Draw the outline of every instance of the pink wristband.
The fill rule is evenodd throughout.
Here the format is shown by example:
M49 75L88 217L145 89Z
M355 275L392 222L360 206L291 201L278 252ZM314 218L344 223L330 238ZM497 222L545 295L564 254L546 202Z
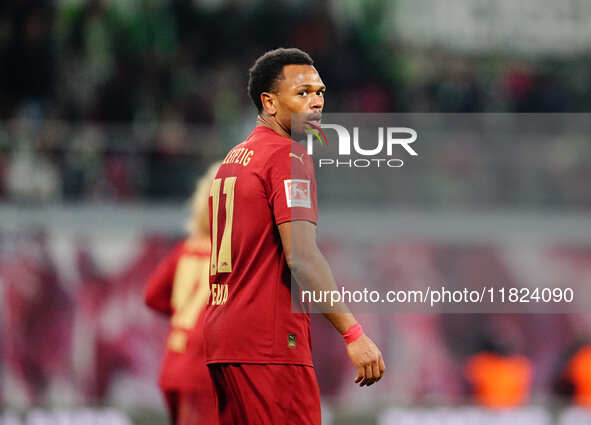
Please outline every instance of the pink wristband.
M342 334L344 340L346 344L349 344L355 341L362 335L363 335L363 330L359 323L356 323L350 327L344 334Z

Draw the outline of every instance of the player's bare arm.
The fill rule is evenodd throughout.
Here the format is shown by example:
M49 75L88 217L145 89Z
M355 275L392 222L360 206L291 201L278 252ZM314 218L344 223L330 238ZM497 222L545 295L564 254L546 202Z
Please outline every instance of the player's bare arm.
M330 267L316 244L316 227L313 223L306 221L294 221L281 224L278 227L287 262L294 278L303 289L312 290L336 290L336 284ZM376 382L384 375L385 365L380 351L370 338L363 334L353 342L346 344L347 353L358 372L354 382L364 386L369 386ZM321 306L325 316L340 333L344 334L357 322L344 303L332 305L329 312L328 306Z

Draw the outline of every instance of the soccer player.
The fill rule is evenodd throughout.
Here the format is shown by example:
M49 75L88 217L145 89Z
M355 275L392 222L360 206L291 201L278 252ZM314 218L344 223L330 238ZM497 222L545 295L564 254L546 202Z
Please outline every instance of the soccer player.
M208 204L210 185L220 163L215 163L198 183L192 198L192 217L188 224L190 235L187 239L179 243L175 248L158 266L149 280L145 294L146 304L155 310L171 316L171 326L159 381L159 386L163 391L173 425L214 425L218 424L215 406L215 395L205 362L203 346L203 308L207 302L209 291L208 283L210 250Z
M302 288L331 289L336 287L332 273L316 244L317 202L313 164L304 147L290 139L292 128L292 114L302 114L311 125L318 125L324 104L325 87L308 54L294 48L269 51L258 59L250 70L249 93L259 112L255 128L247 139L230 150L215 176L210 193L210 227L212 246L210 266L210 298L204 325L206 359L216 391L220 424L228 425L320 424L320 404L318 387L311 357L309 315L306 308L294 301L300 313L292 313L291 274ZM345 312L329 312L324 315L344 337L348 354L358 373L354 381L362 386L371 385L382 377L385 367L380 350L364 333L352 314Z

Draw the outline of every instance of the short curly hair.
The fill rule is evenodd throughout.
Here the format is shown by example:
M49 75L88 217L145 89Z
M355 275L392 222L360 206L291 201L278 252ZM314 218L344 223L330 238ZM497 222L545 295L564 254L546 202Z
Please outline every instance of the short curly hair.
M259 113L264 109L260 97L261 93L272 91L275 87L277 81L280 77L284 66L289 65L313 65L313 59L305 52L296 48L279 48L267 52L258 58L249 70L248 92Z

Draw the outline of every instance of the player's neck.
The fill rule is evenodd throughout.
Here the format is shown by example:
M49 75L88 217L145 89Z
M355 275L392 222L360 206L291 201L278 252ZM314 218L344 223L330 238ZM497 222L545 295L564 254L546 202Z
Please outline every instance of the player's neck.
M261 114L257 116L256 127L263 126L269 128L278 134L286 138L290 138L290 134L288 130L284 128L281 124L274 119L274 117Z
M203 235L199 233L194 233L189 236L186 241L190 249L202 250L204 251L210 249L210 240L208 236Z

